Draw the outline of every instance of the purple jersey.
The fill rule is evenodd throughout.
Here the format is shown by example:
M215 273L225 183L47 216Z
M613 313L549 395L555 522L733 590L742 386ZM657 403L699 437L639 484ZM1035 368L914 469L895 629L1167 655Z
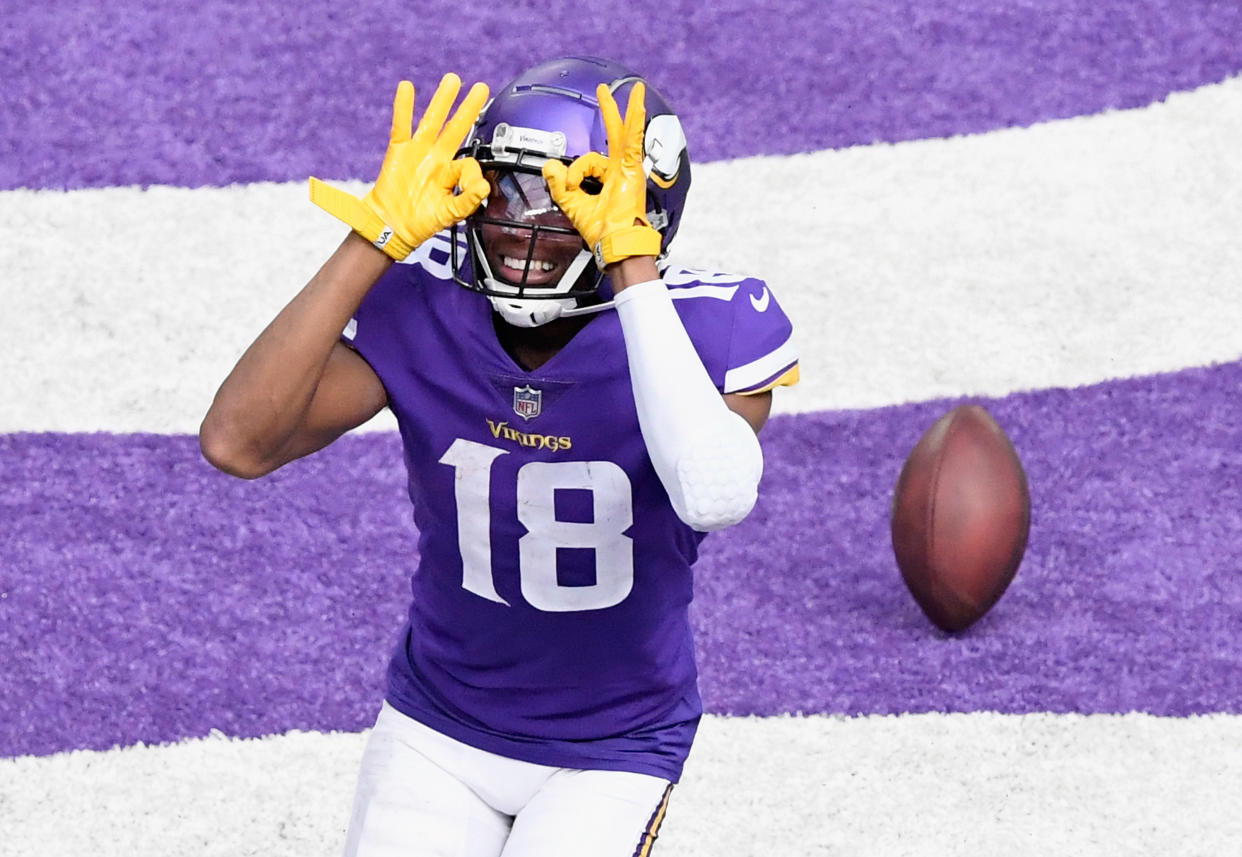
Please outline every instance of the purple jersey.
M376 283L346 331L346 339L374 368L387 390L402 435L420 551L407 627L389 667L387 698L396 709L460 741L508 757L559 767L635 771L678 780L701 713L688 608L692 595L691 568L701 537L677 518L648 457L638 425L621 328L615 312L600 312L550 361L528 373L509 356L496 339L489 300L452 282L447 269L445 241L439 236ZM714 383L725 392L758 391L797 377L790 322L759 280L670 269L665 275L677 309Z

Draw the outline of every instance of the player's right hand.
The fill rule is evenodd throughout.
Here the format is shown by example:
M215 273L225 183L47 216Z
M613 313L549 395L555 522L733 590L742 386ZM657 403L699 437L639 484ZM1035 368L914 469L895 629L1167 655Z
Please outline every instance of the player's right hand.
M458 76L449 72L442 79L425 112L411 136L415 91L411 81L401 81L395 94L389 146L376 182L362 199L310 177L310 200L343 222L398 262L422 242L472 213L489 193L489 186L475 158L453 159L488 99L488 87L482 83L474 84L451 118L447 118L462 84Z

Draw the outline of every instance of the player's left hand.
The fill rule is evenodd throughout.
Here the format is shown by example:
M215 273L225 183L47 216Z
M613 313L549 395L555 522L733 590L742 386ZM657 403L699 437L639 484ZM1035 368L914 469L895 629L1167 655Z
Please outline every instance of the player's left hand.
M624 121L608 87L602 83L596 90L608 140L608 155L592 152L581 156L567 166L560 161L550 160L544 164L543 173L553 199L571 221L593 252L597 265L602 269L623 259L636 256L657 256L661 248L661 236L645 217L647 176L643 168L643 149L645 130L645 85L638 81L631 90ZM599 180L603 188L597 195L581 188L587 177Z

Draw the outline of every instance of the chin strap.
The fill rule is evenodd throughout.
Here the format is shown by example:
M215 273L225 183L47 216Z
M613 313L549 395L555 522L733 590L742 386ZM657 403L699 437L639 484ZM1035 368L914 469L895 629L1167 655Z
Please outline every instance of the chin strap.
M763 467L762 451L754 431L744 418L730 410L709 377L675 309L667 288L661 279L626 287L614 299L625 341L634 397L641 431L650 458L679 518L697 531L717 530L741 521L753 508Z
M571 313L577 303L572 299L521 299L489 295L489 300L493 308L505 322L516 327L527 328L539 327Z

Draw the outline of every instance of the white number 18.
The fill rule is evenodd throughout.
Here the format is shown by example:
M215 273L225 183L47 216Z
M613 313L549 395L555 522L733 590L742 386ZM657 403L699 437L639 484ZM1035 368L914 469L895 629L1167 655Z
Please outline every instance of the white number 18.
M518 469L516 483L517 519L527 530L518 542L521 594L536 609L552 612L584 611L611 607L626 599L633 586L633 540L622 533L633 523L630 481L622 468L612 461L570 461L562 462L529 462ZM457 438L438 461L454 468L459 546L463 568L463 588L490 601L509 604L496 592L492 568L490 535L491 513L490 479L492 463L507 450ZM590 586L564 586L557 579L557 548L594 549L596 578ZM590 522L561 521L555 517L555 491L569 489L590 490L595 514Z

